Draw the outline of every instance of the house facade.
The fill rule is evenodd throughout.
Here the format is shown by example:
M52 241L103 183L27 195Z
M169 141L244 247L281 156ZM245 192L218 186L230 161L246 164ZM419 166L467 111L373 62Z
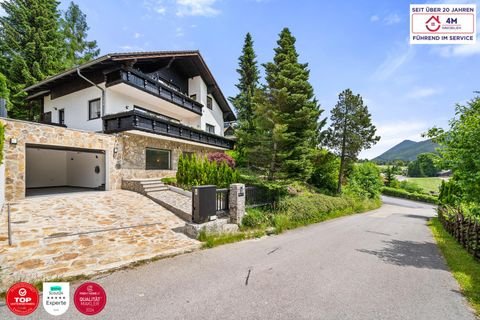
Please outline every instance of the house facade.
M171 51L167 52L125 53L109 54L75 68L56 75L25 89L29 100L39 102L42 107L41 123L36 123L7 119L0 120L5 126L4 166L5 182L5 200L12 201L22 198L33 190L65 187L104 190L119 189L123 179L161 178L174 175L180 154L204 154L232 149L233 141L224 137L224 121L235 121L235 116L212 74L198 51Z

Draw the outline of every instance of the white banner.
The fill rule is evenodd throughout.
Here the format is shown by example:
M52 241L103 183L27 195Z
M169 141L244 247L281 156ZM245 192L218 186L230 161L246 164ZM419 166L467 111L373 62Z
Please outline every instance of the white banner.
M474 44L476 40L476 4L426 4L418 5L410 5L410 44Z

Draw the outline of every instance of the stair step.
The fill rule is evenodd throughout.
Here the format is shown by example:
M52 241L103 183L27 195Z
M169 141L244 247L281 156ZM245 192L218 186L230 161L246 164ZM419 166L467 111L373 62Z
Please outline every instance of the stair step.
M169 190L168 187L164 186L162 187L158 187L144 188L144 191L147 193L161 191L165 191Z
M143 187L145 190L151 188L167 188L169 187L163 184L150 184L148 185L143 185Z
M164 184L161 180L145 180L147 181L143 181L139 182L143 185L159 184L165 185Z

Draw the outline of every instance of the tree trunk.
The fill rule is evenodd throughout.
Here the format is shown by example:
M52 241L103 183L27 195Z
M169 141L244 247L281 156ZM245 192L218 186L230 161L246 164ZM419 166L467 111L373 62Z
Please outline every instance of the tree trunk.
M337 194L341 194L344 167L346 147L347 126L347 112L345 112L344 119L344 124L342 142L342 146L340 166L338 182L337 189Z
M269 179L272 180L273 180L274 176L275 166L276 159L277 143L275 142L274 141L273 146L272 157L270 165L270 170Z

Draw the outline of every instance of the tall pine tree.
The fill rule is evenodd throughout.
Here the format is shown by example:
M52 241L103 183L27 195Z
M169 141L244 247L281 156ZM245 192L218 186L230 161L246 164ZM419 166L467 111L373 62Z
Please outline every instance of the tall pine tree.
M237 71L240 77L237 85L236 86L240 92L234 97L230 97L229 99L237 111L238 125L236 129L237 143L237 150L239 153L240 164L244 158L246 149L252 146L255 142L252 140L254 128L254 116L253 112L255 107L254 98L255 93L258 88L260 76L256 59L256 55L253 46L253 40L251 34L247 33L245 37L244 45L242 50L242 54L239 58L239 67Z
M340 158L340 165L337 189L337 192L340 193L346 170L349 165L356 161L359 153L364 149L368 149L379 141L380 137L376 135L376 128L371 121L371 116L366 105L364 105L362 97L359 94L355 95L349 88L339 94L339 99L336 105L331 111L331 126L328 130L327 135L327 142L330 148L332 148Z
M305 180L309 178L313 170L312 156L319 143L320 131L326 120L320 121L321 109L314 96L313 88L309 82L309 75L308 64L299 63L295 44L296 40L291 33L288 28L284 28L280 34L273 62L265 64L267 84L264 91L265 96L263 105L267 105L264 110L268 109L273 116L275 130L270 132L272 137L277 136L278 140L275 150L276 154L272 158L272 163L281 158L280 172L284 177ZM257 117L263 117L262 113L257 113Z
M255 92L258 88L259 80L259 72L256 59L256 55L253 46L253 40L251 34L247 33L245 37L244 45L242 50L242 54L239 58L239 68L236 70L240 76L239 81L236 85L239 91L238 95L230 98L230 100L237 111L238 120L241 122L245 122L247 125L251 126L253 122L253 110L254 106L253 99Z
M22 89L60 71L65 68L65 52L62 35L59 28L59 19L58 2L54 0L11 0L0 3L5 12L4 16L0 17L0 49L4 55L0 72L4 73L8 80L8 84L11 95L10 99L12 106L9 114L15 118L32 120L39 111L38 106L27 107L26 94Z
M86 21L86 15L81 10L79 6L73 2L71 2L61 21L61 29L65 40L66 52L66 62L68 67L70 67L84 63L93 59L99 55L100 51L97 46L97 41L87 41L88 33L89 28Z

